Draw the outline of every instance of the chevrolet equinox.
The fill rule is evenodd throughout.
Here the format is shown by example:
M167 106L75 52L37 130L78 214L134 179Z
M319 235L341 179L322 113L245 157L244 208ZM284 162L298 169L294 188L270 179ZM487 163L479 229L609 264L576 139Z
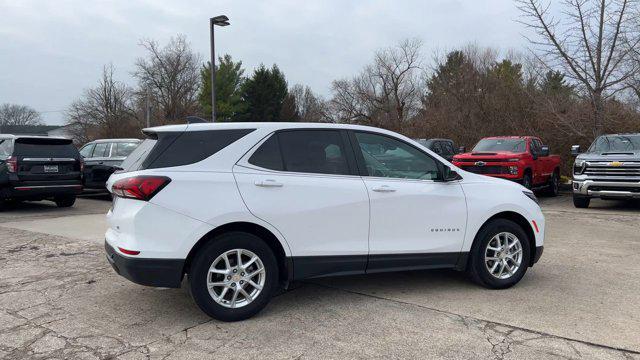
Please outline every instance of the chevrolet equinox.
M278 288L286 288L291 281L326 276L443 268L465 270L476 283L491 289L507 288L517 283L542 254L545 225L543 215L532 192L518 184L461 170L411 139L390 131L370 127L351 125L291 123L217 123L174 125L145 129L146 140L121 164L123 169L111 175L106 185L113 195L113 205L109 212L105 246L108 260L117 273L138 284L159 287L180 287L184 276L196 304L209 316L226 321L246 319L263 309Z

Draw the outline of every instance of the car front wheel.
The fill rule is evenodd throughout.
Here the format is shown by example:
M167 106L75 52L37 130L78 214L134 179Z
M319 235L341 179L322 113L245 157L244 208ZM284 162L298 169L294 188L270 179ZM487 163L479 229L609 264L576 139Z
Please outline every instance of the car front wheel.
M273 253L267 244L258 237L249 233L237 232L232 232L220 235L213 239L198 252L191 266L189 277L189 284L192 295L197 305L207 314L216 319L224 321L236 321L246 319L256 314L266 306L277 286L279 276L277 262Z
M473 280L482 286L493 289L503 289L513 286L522 279L530 263L530 241L521 226L509 220L503 219L496 219L485 225L478 234L470 255L470 262L468 270Z
M573 202L575 207L578 208L588 208L590 203L590 197L578 196L574 194L573 197Z

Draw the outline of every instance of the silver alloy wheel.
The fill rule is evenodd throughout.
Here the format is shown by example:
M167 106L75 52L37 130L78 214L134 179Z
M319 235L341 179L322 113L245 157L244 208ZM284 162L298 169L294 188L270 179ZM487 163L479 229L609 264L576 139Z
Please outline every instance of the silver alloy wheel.
M239 308L247 305L257 298L261 293L265 283L266 275L266 271L262 260L254 253L245 249L234 249L225 252L215 259L209 269L207 276L207 287L210 295L216 303L228 308Z
M490 274L496 278L501 279L507 279L514 275L521 266L523 257L523 251L521 242L514 234L507 232L502 232L497 234L489 241L485 250L485 265Z

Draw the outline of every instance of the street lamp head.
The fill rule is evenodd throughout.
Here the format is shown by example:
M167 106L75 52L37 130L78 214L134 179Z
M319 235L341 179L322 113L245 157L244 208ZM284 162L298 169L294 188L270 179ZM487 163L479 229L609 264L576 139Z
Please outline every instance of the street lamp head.
M211 18L211 20L214 25L222 26L226 26L230 24L229 22L229 18L225 15L221 15Z

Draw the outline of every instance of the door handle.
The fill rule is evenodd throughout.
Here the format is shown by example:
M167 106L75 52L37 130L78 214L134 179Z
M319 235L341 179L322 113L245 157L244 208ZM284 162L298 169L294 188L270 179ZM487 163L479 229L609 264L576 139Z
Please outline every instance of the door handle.
M274 180L270 179L265 179L267 180L257 181L256 180L255 185L261 187L281 187L284 185L283 184Z
M379 192L387 193L390 192L394 192L397 190L393 188L388 186L389 185L380 185L382 186L372 188L372 191Z

